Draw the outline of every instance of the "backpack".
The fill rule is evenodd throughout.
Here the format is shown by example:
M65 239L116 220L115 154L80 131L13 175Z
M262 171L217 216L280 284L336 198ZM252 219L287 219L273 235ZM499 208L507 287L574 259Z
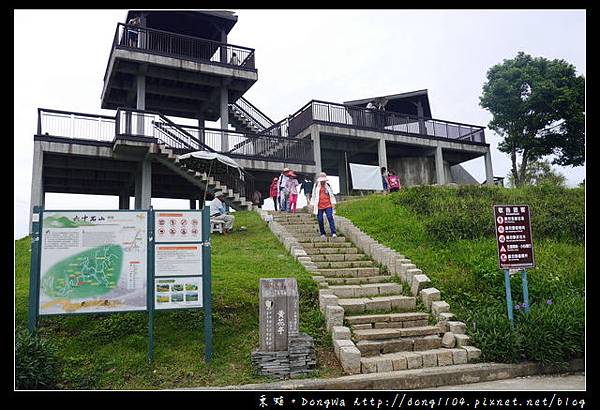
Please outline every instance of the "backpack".
M389 188L400 188L400 182L398 176L394 175L392 175L388 177Z

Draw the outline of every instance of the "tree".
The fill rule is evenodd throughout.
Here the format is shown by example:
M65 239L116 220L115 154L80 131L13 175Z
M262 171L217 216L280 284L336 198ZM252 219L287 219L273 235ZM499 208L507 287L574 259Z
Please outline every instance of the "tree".
M490 68L487 73L487 78L480 101L480 106L489 110L494 117L487 126L505 139L498 146L500 151L510 154L512 165L511 173L515 186L521 186L526 177L527 164L550 154L555 154L554 164L576 166L583 165L585 158L584 110L585 98L585 77L576 75L575 67L563 60L549 60L542 57L534 58L520 51L514 59L506 60ZM521 164L517 163L517 155L521 155Z
M566 177L562 174L552 169L552 165L549 160L537 160L528 162L527 167L520 186L533 185L549 185L561 187L566 187ZM516 185L512 173L508 178L508 183L514 188Z

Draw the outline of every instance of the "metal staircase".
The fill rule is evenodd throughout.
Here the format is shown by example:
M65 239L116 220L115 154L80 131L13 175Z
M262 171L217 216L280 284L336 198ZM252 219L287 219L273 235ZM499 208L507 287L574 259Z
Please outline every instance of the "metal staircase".
M237 130L255 133L260 133L275 124L272 120L244 98L240 97L236 102L228 105L230 116L229 121L235 128Z

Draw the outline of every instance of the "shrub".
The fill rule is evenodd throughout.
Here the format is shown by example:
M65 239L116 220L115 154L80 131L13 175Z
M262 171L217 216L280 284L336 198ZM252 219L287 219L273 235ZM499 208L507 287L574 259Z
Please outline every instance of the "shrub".
M15 339L15 380L17 389L48 389L55 388L59 378L59 361L57 353L57 348L50 342L36 335L31 336L26 329L21 328L16 330Z

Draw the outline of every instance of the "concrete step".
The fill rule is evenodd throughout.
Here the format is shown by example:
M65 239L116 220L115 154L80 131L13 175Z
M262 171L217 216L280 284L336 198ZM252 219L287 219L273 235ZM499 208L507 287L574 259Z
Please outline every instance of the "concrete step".
M327 268L347 268L370 267L376 267L374 262L370 260L365 260L363 261L333 261L315 262L318 268L322 269Z
M390 338L382 340L358 340L355 344L363 357L376 356L388 353L411 351L421 351L433 349L442 348L442 338L437 335L429 335L425 336L420 336L400 338Z
M353 285L337 285L329 286L328 289L332 290L334 295L338 296L340 298L371 297L376 296L397 295L402 293L402 287L396 283L373 283L375 284Z
M306 242L298 241L303 244L301 246L304 248L347 248L354 247L352 243L348 241L344 242L336 241L323 241L319 237L320 241L312 242ZM332 239L338 239L337 237ZM332 238L327 238L330 239Z
M302 246L306 253L312 257L312 255L334 255L347 254L345 255L352 254L360 254L357 248L351 246L337 247L314 247L313 244L303 244Z
M375 324L388 323L399 323L399 327L410 327L403 324L405 322L411 322L423 320L428 320L430 314L422 312L407 312L405 313L391 313L387 314L365 315L350 316L345 318L345 319L349 325L359 325L370 324L373 329Z
M416 307L416 298L407 296L397 295L392 296L383 296L363 298L339 298L338 301L339 305L344 308L345 314L346 316L354 313L359 313L359 314L371 311L385 311L389 312L397 310L402 311L414 311ZM438 331L440 330L436 327Z
M329 277L353 277L380 276L380 269L377 267L359 267L357 268L329 268L317 269L318 275Z
M298 242L303 243L341 243L348 242L345 237L338 236L334 238L327 235L325 239L320 236L310 235L294 235Z
M463 364L477 362L481 354L479 349L468 347L461 348L445 349L446 348L428 350L416 352L405 352L389 353L374 357L365 357L361 358L361 373L378 373L402 370L442 366L446 366Z
M315 254L310 256L312 262L318 263L319 262L334 262L355 261L368 261L370 260L368 256L364 254L356 254L358 253L351 254L345 253L347 254Z
M329 285L355 285L366 284L381 283L387 280L391 280L393 276L389 275L383 275L381 276L362 277L356 278L327 278L326 280Z
M353 340L357 341L364 340L375 340L394 339L408 337L408 338L435 335L439 336L440 330L437 326L423 326L419 327L399 328L362 329L352 331Z

